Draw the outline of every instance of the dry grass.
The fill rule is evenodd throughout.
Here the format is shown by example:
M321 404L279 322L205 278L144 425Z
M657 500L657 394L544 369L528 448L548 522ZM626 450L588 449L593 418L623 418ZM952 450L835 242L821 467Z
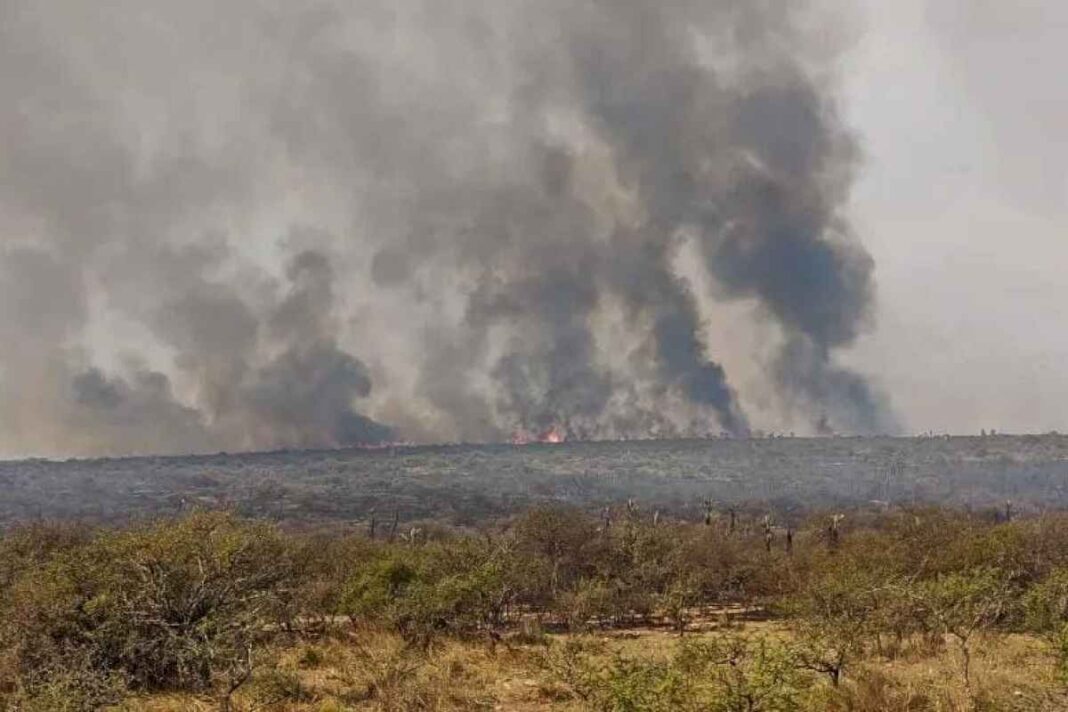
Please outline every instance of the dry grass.
M933 655L924 653L922 647L891 660L866 661L859 677L872 680L884 679L899 687L907 700L930 699L931 703L925 709L948 710L994 709L1005 710L1068 710L1068 699L1059 693L1059 686L1054 676L1053 661L1043 644L1035 638L1018 635L991 635L977 642L972 662L972 681L970 691L962 680L960 652L950 643Z
M499 646L493 651L485 644L444 641L425 651L409 648L396 635L370 631L360 635L299 645L274 653L272 663L235 696L232 705L234 712L249 712L253 710L304 711L380 710L384 712L422 710L569 709L542 705L545 696L566 694L555 689L536 663L536 646ZM122 709L131 712L146 712L219 710L218 699L197 699L185 696L154 696L129 701Z
M588 709L544 664L547 651L569 639L580 639L607 661L619 654L634 658L668 660L678 645L678 636L662 628L637 628L583 636L545 636L542 641L506 640L494 646L481 642L443 641L425 652L409 648L395 635L375 631L302 644L264 654L260 673L232 699L232 712L267 710L282 712L341 712L351 710L394 712L421 710L502 710L511 712L568 711ZM978 640L975 648L971 691L966 688L961 677L959 656L952 646L907 645L892 657L869 658L848 671L839 691L821 679L811 696L812 710L863 712L1052 712L1068 709L1068 700L1053 675L1052 659L1039 639L1017 635L997 635ZM220 700L179 695L158 695L129 700L119 709L131 712L214 712L220 709ZM749 622L730 626L732 632L786 639L790 634L776 622ZM693 637L720 635L714 626L706 626Z

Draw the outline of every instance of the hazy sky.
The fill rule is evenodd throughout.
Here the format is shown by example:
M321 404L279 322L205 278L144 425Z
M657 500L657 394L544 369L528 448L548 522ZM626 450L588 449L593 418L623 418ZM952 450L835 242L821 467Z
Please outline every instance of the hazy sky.
M1063 73L1068 60L1068 4L1054 0L1029 0L1007 3L990 0L865 0L866 32L843 60L844 99L850 121L861 134L867 161L855 191L854 212L859 231L876 260L879 290L878 327L856 348L855 358L884 382L911 430L969 432L993 428L1015 431L1068 430L1068 120L1068 86Z
M728 431L867 432L1068 431L1068 81L1068 4L1060 0L647 0L368 0L361 2L258 0L113 0L97 6L70 0L0 0L0 456L202 451L538 436L559 428L576 437L705 435Z

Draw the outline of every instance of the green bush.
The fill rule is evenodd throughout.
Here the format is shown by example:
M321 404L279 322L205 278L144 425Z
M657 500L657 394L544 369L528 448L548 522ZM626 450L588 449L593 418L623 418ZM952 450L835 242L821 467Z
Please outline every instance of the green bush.
M243 666L253 648L266 636L274 594L287 584L289 572L282 538L269 526L244 523L225 515L197 514L184 519L120 533L102 533L84 544L61 552L42 568L26 572L14 583L4 625L4 639L14 649L19 676L30 681L48 670L67 667L73 660L105 675L118 672L135 688L207 689L216 674L226 674Z
M15 582L26 572L41 566L58 553L83 544L90 536L89 530L81 526L62 524L37 523L20 527L6 533L0 540L0 600L7 598L7 593Z
M464 543L437 543L422 547L386 547L377 556L357 565L341 597L340 612L354 620L369 624L384 624L393 628L411 642L426 644L436 635L444 633L467 634L487 626L499 625L510 598L511 588L507 580L504 558L500 550Z
M406 594L419 575L418 563L398 552L380 556L357 568L356 572L346 586L340 601L340 611L353 619L372 620L393 620L398 616L397 610Z
M1033 586L1024 595L1021 603L1024 614L1024 624L1028 630L1043 634L1057 631L1068 622L1068 568L1057 568L1051 572L1047 578Z
M598 649L570 642L558 647L548 666L576 695L594 709L610 712L701 710L708 712L795 712L801 710L806 691L812 687L811 676L799 668L793 652L786 646L765 638L719 637L700 641L689 639L681 641L668 661L615 655L606 659Z
M1029 589L1023 598L1022 606L1027 629L1043 637L1047 642L1055 658L1057 674L1062 683L1068 686L1068 568L1056 568L1045 580Z

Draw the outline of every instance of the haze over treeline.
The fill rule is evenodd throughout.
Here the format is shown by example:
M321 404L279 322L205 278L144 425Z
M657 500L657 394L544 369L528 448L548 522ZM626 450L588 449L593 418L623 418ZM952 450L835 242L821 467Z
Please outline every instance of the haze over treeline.
M0 453L100 454L338 446L389 441L504 440L560 431L572 439L746 434L752 429L863 433L896 433L900 423L880 390L836 357L871 323L875 265L844 213L860 155L857 139L838 117L832 15L801 2L530 0L317 2L120 0L103 5L51 0L2 0L0 9Z

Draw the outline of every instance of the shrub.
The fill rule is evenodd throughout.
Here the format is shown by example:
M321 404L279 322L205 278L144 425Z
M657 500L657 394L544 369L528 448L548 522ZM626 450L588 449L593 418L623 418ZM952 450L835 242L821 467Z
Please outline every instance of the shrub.
M254 700L257 708L264 708L269 709L287 703L309 702L315 698L304 686L299 676L294 672L271 668L263 671L255 676L251 683L248 696Z
M37 669L23 678L10 708L24 712L94 712L106 706L121 702L126 695L127 681L119 671L103 671L96 669L85 659L77 660L69 658L60 666Z
M408 589L416 580L419 574L417 563L399 551L388 553L373 559L357 569L347 584L340 601L340 611L353 619L394 621L398 615L397 608Z
M5 534L0 540L0 594L5 598L12 585L26 572L41 566L58 553L82 545L89 538L89 530L81 526L62 524L35 523L17 528Z
M372 624L384 624L394 629L410 642L428 645L433 637L440 633L469 634L483 627L499 624L511 592L500 552L461 544L441 543L422 548L391 547L356 568L341 598L340 611L354 620ZM464 556L457 556L456 547L462 547Z
M604 536L599 536L593 523L585 516L576 510L565 508L540 508L529 511L519 518L514 527L514 552L517 561L532 574L526 577L519 596L523 603L550 607L553 598L562 590L570 588L581 579L593 575Z
M1039 633L1057 632L1068 620L1068 568L1057 568L1044 580L1030 588L1023 597L1022 604L1025 625L1028 630Z
M698 586L688 578L680 578L673 582L665 593L660 595L658 599L658 607L670 620L674 629L681 635L685 630L689 622L689 611L700 601Z
M1042 582L1030 588L1023 598L1024 621L1027 629L1043 637L1055 657L1057 674L1062 683L1068 686L1068 568L1057 568Z
M125 676L134 688L207 689L216 673L229 673L245 667L252 649L265 636L272 598L287 581L288 573L282 540L270 526L244 523L223 514L197 514L184 519L121 533L102 533L83 545L58 554L47 566L26 573L15 583L4 627L5 639L14 647L19 675L29 681L49 670L68 666L74 661L105 676L114 672Z
M605 658L598 649L572 641L560 646L550 659L550 669L592 708L609 712L625 712L691 709L712 712L793 712L801 710L805 692L811 685L810 677L799 669L792 651L780 643L764 638L719 637L706 640L685 639L679 643L672 657L666 661L617 655Z
M618 582L609 581L602 579L587 579L578 583L574 591L561 594L559 598L559 609L570 628L574 630L582 630L592 625L607 625L624 613L625 606Z
M976 633L991 627L1001 619L1014 599L1014 593L1004 572L994 568L981 568L968 573L951 573L917 583L913 594L927 615L930 627L955 640L961 654L961 673L965 686L970 688L971 640Z
M931 712L940 708L924 691L918 690L914 684L904 684L882 673L867 669L860 669L853 677L850 684L834 688L826 688L815 690L807 702L807 708L824 712Z
M881 592L885 585L865 571L846 565L837 565L813 577L786 607L799 640L798 656L800 664L813 671L826 674L835 686L839 684L842 674L855 659L864 653L868 644L875 639L878 630L876 626L881 608Z

